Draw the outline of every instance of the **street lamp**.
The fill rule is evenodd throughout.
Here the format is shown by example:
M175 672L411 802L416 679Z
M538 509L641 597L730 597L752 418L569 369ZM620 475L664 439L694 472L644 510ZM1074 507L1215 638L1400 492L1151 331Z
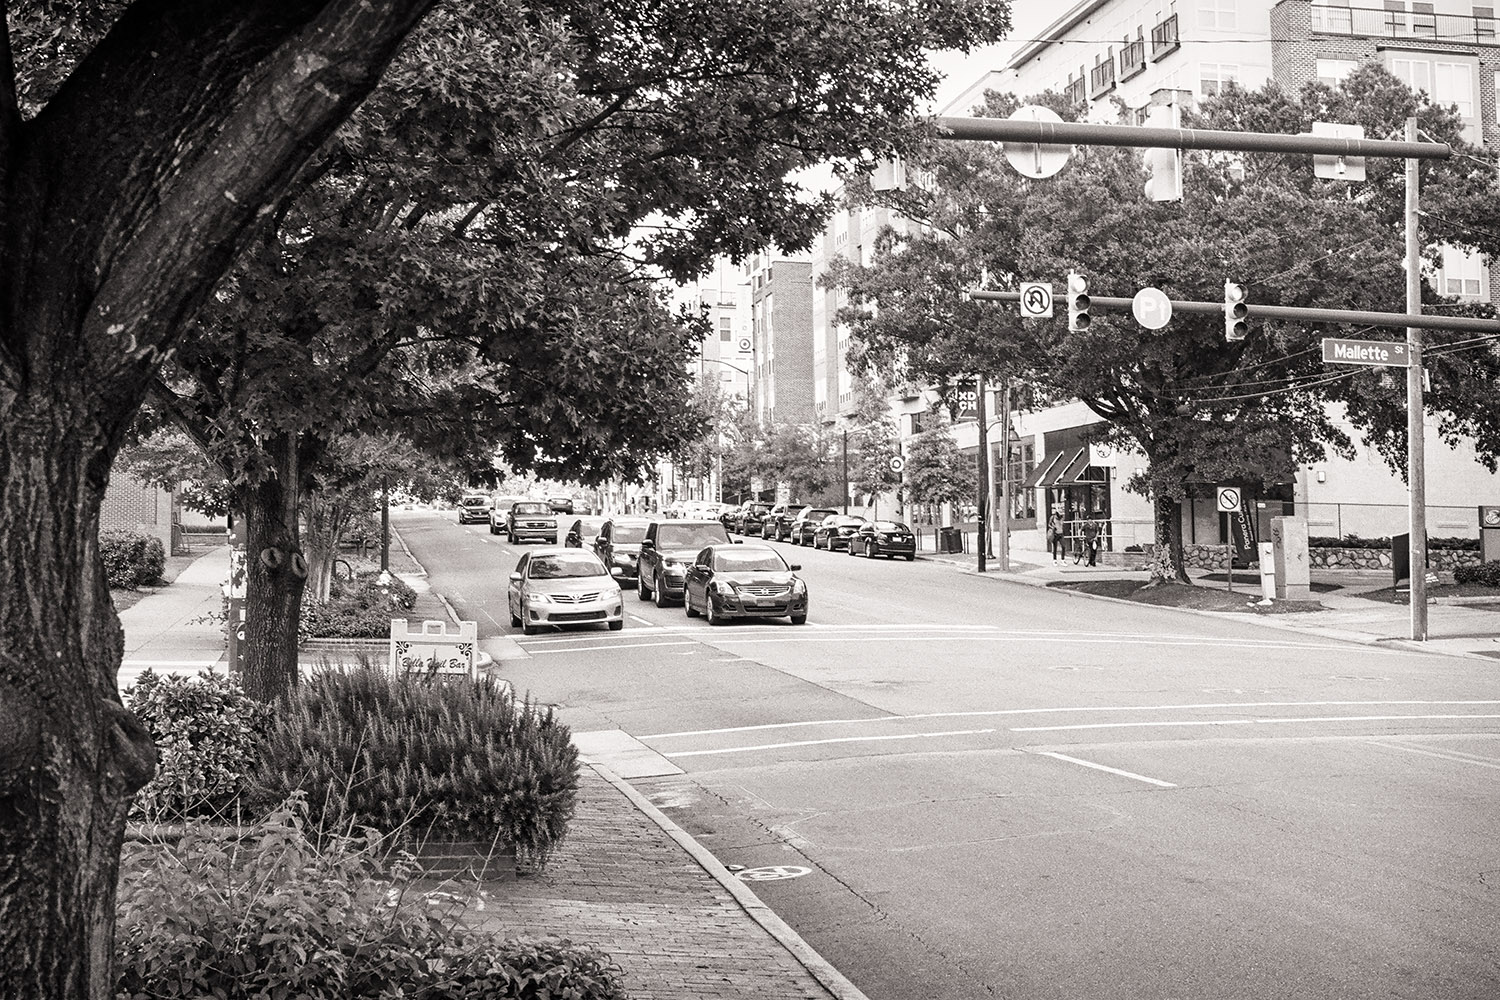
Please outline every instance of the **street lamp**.
M751 372L727 361L717 358L701 357L700 361L707 363L714 363L722 365L745 376L745 401L747 406L752 405L751 382L752 376Z

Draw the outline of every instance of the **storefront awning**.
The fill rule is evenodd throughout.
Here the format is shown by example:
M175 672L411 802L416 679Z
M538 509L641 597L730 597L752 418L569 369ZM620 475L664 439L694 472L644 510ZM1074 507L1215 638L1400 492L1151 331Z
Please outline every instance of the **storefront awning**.
M1059 452L1049 456L1043 456L1043 461L1031 470L1021 484L1021 489L1031 489L1049 485L1056 467L1063 462L1065 452Z
M1085 472L1089 465L1089 456L1087 448L1079 448L1070 458L1066 466L1060 470L1054 481L1048 485L1056 487L1079 485L1090 485L1099 481L1085 478Z

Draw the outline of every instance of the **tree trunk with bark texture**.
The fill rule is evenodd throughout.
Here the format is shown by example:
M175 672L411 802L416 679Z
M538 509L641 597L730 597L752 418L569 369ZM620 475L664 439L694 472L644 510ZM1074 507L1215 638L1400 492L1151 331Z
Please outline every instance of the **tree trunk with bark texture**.
M0 409L0 615L0 996L19 998L107 997L111 995L115 893L120 846L131 797L153 774L157 757L148 733L121 702L116 685L123 645L119 621L111 602L97 544L98 513L112 453L76 430L77 414L56 412L51 397L18 399Z
M248 696L270 703L293 692L298 682L298 626L308 570L300 539L296 459L294 446L286 436L265 442L265 452L273 457L277 475L241 490L246 518L248 569L246 605L246 638L242 685Z
M1181 502L1173 499L1157 497L1154 502L1155 540L1155 553L1152 562L1152 583L1164 583L1169 582L1190 583L1186 572L1181 527Z

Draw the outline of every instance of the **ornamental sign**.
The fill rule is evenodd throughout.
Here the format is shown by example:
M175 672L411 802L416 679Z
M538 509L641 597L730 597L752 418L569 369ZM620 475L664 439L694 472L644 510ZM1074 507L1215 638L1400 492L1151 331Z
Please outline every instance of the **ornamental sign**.
M451 631L446 622L435 620L422 621L416 628L409 629L407 619L392 619L391 623L389 668L392 674L420 674L473 677L475 663L477 623L470 621L460 622Z
M1322 338L1323 359L1325 363L1410 367L1410 360L1407 344L1403 341L1371 341L1330 338Z

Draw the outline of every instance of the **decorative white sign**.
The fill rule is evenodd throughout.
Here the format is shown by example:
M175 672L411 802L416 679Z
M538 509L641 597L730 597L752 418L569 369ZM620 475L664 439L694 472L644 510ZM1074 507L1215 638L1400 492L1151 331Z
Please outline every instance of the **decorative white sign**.
M409 629L407 619L393 619L391 623L389 668L392 673L402 673L473 676L477 649L477 623L472 621L461 622L452 628L441 620L424 620L417 629Z

